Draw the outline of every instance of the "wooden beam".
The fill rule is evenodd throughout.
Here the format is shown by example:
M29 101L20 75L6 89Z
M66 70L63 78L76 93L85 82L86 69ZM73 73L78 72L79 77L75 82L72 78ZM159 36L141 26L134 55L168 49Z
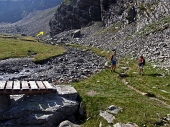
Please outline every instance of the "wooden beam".
M0 90L4 90L5 89L6 81L0 81Z
M6 90L12 90L13 88L13 81L7 81Z
M27 81L21 81L22 87L21 85L22 89L23 90L29 90L30 89Z
M13 90L21 90L20 81L14 81L13 86Z
M48 89L53 89L53 88L49 82L47 81L43 81L43 83L47 90Z
M38 86L37 86L35 81L29 81L31 89L33 90L36 89L38 90Z
M36 81L37 84L39 88L39 90L44 89L46 89L42 82L40 81Z

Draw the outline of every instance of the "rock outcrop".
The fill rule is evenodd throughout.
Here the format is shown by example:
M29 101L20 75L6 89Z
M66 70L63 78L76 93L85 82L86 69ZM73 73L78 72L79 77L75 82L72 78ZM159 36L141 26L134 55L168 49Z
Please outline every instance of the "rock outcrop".
M1 107L2 103L0 106L1 109L0 114L1 112L0 119L0 126L3 127L50 127L54 127L60 124L63 120L68 120L74 123L76 121L76 117L74 116L78 115L78 112L79 102L76 101L77 97L77 92L72 86L68 85L67 86L61 85L63 86L53 86L57 89L57 93L40 95L10 95L10 99L8 105L6 102L6 108L5 106Z
M90 22L95 21L100 21L101 19L101 13L100 2L99 0L95 0L87 1L89 0L84 0L76 1L78 0L74 0L69 4L67 6L67 3L63 2L62 3L58 8L56 13L54 17L51 20L49 24L51 30L50 35L53 36L61 32L73 29L79 29L82 27L87 26Z

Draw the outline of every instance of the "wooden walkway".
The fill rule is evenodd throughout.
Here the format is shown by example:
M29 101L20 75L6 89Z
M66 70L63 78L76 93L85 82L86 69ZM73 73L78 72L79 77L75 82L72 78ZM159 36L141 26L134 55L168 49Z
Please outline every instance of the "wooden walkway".
M40 94L49 93L56 92L56 88L55 90L48 81L0 81L0 92L1 96L3 94L11 95L16 94Z

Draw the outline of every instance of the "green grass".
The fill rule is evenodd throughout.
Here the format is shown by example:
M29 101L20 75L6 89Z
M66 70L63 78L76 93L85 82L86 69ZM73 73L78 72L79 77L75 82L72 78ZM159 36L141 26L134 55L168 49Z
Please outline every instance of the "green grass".
M86 119L90 119L81 124L84 127L98 127L101 121L104 127L109 125L99 114L100 110L104 110L111 105L115 105L119 107L123 108L123 112L118 113L114 122L115 123L119 122L124 123L132 122L138 124L139 127L144 126L142 125L147 125L147 127L159 127L162 125L155 125L160 122L160 118L158 117L158 113L162 117L166 117L167 114L169 114L169 110L170 108L166 105L158 101L147 96L141 94L130 88L122 82L121 78L119 78L119 74L123 71L120 68L121 64L129 67L129 70L127 72L128 76L125 79L128 85L132 86L138 90L142 92L151 93L155 95L157 99L159 99L170 105L169 97L170 92L170 86L169 81L170 77L166 71L154 68L148 63L145 67L145 74L146 75L142 76L138 74L137 61L133 61L126 58L119 61L119 65L117 68L116 73L110 71L110 69L106 69L99 73L90 77L90 78L77 83L72 83L78 92L85 106L86 112ZM168 91L169 93L165 93L160 90L162 89ZM159 76L164 72L165 77Z
M134 74L135 68L137 68L137 64L132 63L130 64L134 67L129 71L129 76L126 80L131 83L132 86L138 89L147 93L151 93L153 94L159 99L166 102L166 103L170 105L170 97L169 99L170 93L170 81L169 83L170 76L167 71L164 70L159 68L155 68L149 64L146 65L144 69L145 70L145 74L142 77L139 75Z
M11 58L22 57L33 57L35 62L38 62L49 58L52 57L63 54L65 51L65 49L61 47L57 46L54 46L37 42L37 39L32 37L11 36L12 35L1 35L0 38L0 50L1 52L0 57L1 61L3 59Z

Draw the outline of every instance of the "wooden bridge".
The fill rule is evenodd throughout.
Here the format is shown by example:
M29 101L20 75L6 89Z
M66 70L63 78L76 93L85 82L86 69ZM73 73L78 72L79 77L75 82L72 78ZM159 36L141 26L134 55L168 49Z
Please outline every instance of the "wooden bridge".
M56 88L55 90L48 81L0 81L0 92L1 96L3 94L4 96L4 94L8 95L19 94L38 94L51 93L56 92Z

